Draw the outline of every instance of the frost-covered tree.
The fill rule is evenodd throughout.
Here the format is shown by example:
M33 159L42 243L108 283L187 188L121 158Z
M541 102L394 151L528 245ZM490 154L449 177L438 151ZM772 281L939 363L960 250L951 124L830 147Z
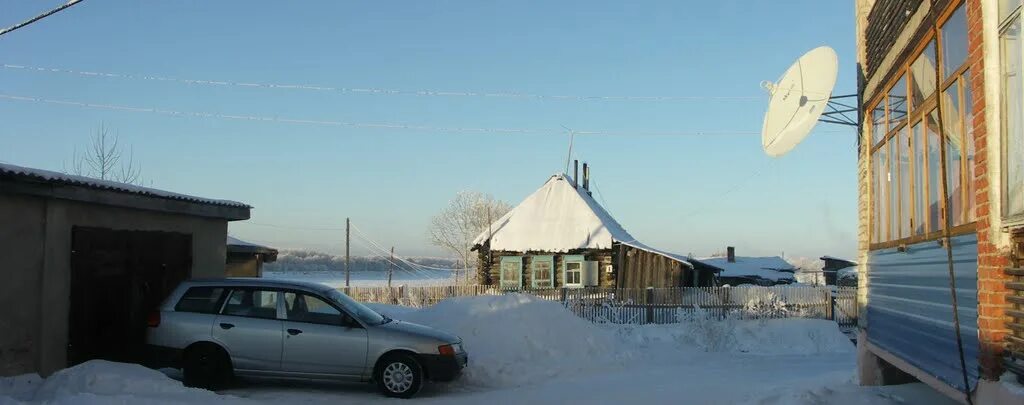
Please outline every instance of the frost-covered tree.
M131 184L141 184L141 169L135 161L133 153L130 147L126 155L117 135L111 135L102 123L92 138L90 144L83 153L75 152L69 167L65 166L65 173L96 178Z
M476 257L471 250L474 238L486 230L490 223L504 215L512 208L510 204L496 199L488 194L472 191L462 191L457 194L442 211L433 217L429 226L428 233L431 243L448 251L457 257L465 268L470 268L476 265Z

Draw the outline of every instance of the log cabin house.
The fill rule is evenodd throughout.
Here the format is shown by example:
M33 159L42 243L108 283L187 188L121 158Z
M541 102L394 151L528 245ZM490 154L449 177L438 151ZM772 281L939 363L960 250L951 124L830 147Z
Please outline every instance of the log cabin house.
M495 222L475 239L473 249L478 252L478 272L482 283L511 289L578 287L639 288L654 287L715 286L717 269L686 257L652 248L636 240L602 207L592 197L589 188L589 170L584 163L582 185L563 174L552 175L540 188Z

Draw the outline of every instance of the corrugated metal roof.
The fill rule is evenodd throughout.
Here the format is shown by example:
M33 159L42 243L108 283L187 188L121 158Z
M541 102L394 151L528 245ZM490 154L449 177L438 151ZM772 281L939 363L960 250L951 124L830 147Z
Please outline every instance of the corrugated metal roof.
M23 180L84 187L102 190L135 194L150 197L177 200L203 204L243 208L252 208L248 205L237 201L205 198L134 185L82 176L72 175L40 169L24 167L10 164L0 163L0 177L12 177L18 180Z

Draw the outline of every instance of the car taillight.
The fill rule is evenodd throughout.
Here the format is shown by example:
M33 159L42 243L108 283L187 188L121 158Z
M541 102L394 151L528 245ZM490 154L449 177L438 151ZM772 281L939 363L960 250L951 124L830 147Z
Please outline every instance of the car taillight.
M147 321L147 327L157 327L160 325L161 317L159 311L154 311L148 314Z
M443 345L438 347L438 348L440 355L447 356L454 356L456 352L452 345Z

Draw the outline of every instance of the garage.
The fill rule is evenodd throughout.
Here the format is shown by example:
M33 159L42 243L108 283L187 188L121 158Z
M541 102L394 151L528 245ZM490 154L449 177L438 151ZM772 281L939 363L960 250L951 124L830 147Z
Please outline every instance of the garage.
M251 207L241 202L214 199L0 163L0 256L6 259L1 271L6 281L0 284L0 377L34 372L44 374L92 359L139 361L147 316L180 281L189 278L225 277L227 222L248 219Z

